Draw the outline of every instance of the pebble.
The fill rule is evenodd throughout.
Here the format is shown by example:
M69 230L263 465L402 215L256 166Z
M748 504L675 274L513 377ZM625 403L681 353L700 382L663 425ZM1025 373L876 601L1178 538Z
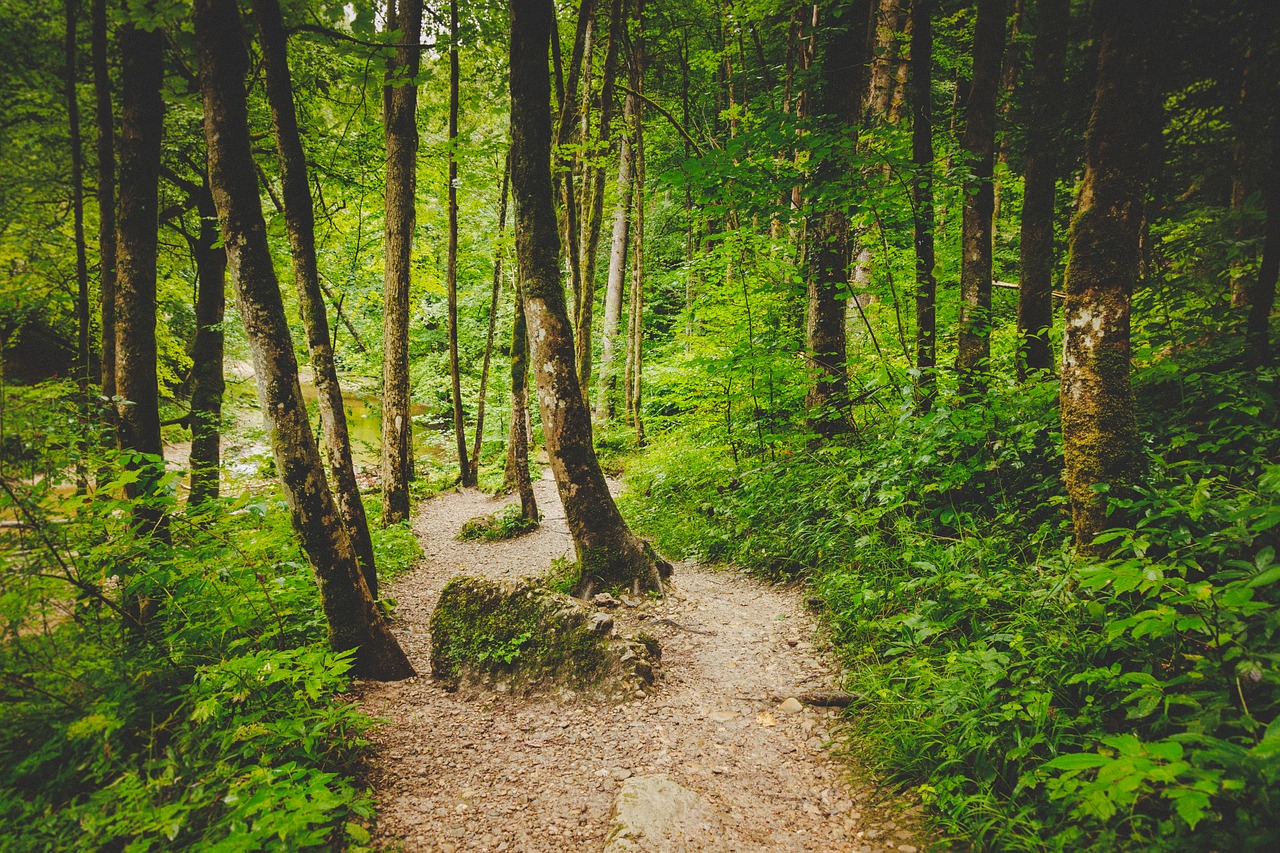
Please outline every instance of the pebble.
M793 697L789 697L778 705L778 711L785 714L795 714L799 713L803 710L803 706L797 698Z

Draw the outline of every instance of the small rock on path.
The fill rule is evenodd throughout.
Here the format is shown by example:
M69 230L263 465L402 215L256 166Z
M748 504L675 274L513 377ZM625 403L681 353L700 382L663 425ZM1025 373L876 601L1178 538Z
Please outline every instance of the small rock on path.
M520 699L495 693L448 693L430 678L428 620L441 588L457 573L509 579L544 573L554 557L572 556L572 546L553 481L535 483L545 519L537 532L504 542L461 542L454 538L465 520L497 510L504 501L473 490L448 493L423 504L413 522L427 556L417 569L390 587L397 602L395 631L421 676L394 684L362 683L357 692L366 712L388 721L373 733L375 752L368 777L379 806L375 838L380 846L411 851L600 851L605 844L616 794L631 778L662 775L697 795L712 829L686 850L881 851L928 847L911 826L919 808L899 800L884 802L870 783L850 783L851 767L830 757L838 712L807 706L792 714L773 697L832 687L834 667L815 643L815 626L795 591L767 586L741 574L685 564L677 567L673 592L661 602L613 611L623 632L643 629L662 641L662 675L652 695L611 705L568 694ZM673 628L660 619L715 633L711 636Z

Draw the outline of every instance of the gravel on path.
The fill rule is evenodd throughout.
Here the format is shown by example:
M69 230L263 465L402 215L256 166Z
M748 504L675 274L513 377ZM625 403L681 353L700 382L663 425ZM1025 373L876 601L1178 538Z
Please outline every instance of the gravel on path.
M779 702L779 698L834 687L834 670L798 591L766 585L735 571L679 564L667 599L613 612L621 631L643 629L662 641L661 675L651 695L611 705L568 693L521 698L495 693L447 692L429 677L429 615L444 584L458 573L510 579L543 574L553 558L572 555L572 544L553 481L535 483L545 519L537 532L504 542L461 542L454 537L465 520L495 511L507 502L470 489L447 493L421 505L413 522L426 556L415 570L391 586L397 635L421 676L398 683L361 683L357 693L366 711L387 721L373 732L374 754L368 778L379 806L375 837L380 847L410 851L600 851L605 841L613 799L622 782L634 775L665 774L703 797L715 812L717 844L696 849L732 851L895 851L910 853L927 847L917 828L919 807L877 789L864 773L830 754L838 747L838 711Z

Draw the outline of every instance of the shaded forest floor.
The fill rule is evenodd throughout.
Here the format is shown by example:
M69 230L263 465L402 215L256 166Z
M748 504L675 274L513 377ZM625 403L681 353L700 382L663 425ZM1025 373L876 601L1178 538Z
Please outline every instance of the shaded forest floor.
M661 673L650 695L612 704L569 693L524 699L496 693L447 692L429 678L429 618L440 591L450 578L461 573L511 579L544 573L554 558L571 554L572 547L553 480L536 482L544 524L532 534L504 542L463 542L454 538L465 520L495 511L504 501L473 490L446 493L422 505L413 524L427 555L414 571L391 586L398 634L421 676L401 683L364 685L359 693L366 711L388 721L374 733L375 752L369 776L378 804L377 838L384 847L412 850L564 851L601 849L608 834L613 801L624 779L662 773L701 796L710 807L681 850L905 851L925 848L912 825L918 812L910 802L888 795L839 755L838 712L807 706L793 714L779 708L781 698L834 686L834 667L797 590L767 586L736 572L680 565L669 598L613 612L621 631L643 629L662 641Z

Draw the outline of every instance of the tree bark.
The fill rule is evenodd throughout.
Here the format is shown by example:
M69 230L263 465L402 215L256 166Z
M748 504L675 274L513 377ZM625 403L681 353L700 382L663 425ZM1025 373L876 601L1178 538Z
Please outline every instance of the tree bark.
M1138 273L1139 225L1143 207L1151 133L1143 124L1152 110L1145 102L1154 97L1144 82L1143 48L1151 22L1159 12L1157 0L1103 0L1094 6L1094 29L1098 52L1096 92L1086 139L1086 167L1071 228L1066 278L1065 333L1060 398L1067 489L1071 499L1076 543L1084 553L1098 554L1093 538L1105 527L1123 522L1107 518L1108 495L1096 491L1106 485L1111 496L1121 495L1142 474L1143 458L1130 379L1130 310L1132 289Z
M634 203L635 232L633 241L633 269L631 286L628 328L630 354L626 400L627 410L635 433L637 447L644 447L645 438L641 407L643 352L643 318L645 239L645 157L642 107L638 107L636 116L635 137L635 155L636 173L634 185L635 198ZM642 68L643 56L643 44L639 39L637 45L637 62Z
M78 72L77 53L78 49L77 28L79 0L64 0L65 35L64 42L65 66L64 92L68 117L68 144L70 151L70 176L77 291L77 379L82 401L87 401L91 368L91 319L88 268L84 221L83 180L83 155L77 85Z
M190 241L197 268L197 290L190 393L190 426L192 437L189 459L190 483L188 506L196 506L219 495L220 465L221 412L224 389L224 333L221 325L224 319L227 255L221 243L216 211L207 174L196 191L196 207L200 220L198 233Z
M408 488L413 472L408 351L410 260L415 217L416 161L418 138L416 123L417 84L420 56L419 46L423 0L402 0L395 24L400 33L396 54L388 69L387 85L384 95L384 116L386 149L384 315L383 334L383 396L381 464L384 526L406 521L410 510Z
M550 84L547 69L552 3L548 0L511 0L510 97L511 101L512 177L517 255L547 450L583 574L577 591L583 595L601 586L625 586L635 590L662 589L660 575L671 568L626 526L612 498L592 446L590 416L578 384L573 339L558 268L559 245L550 170L551 141Z
M897 63L897 36L899 28L899 0L879 0L873 36L875 44L871 69L868 99L868 120L885 120L888 114L893 92L894 76Z
M1040 0L1033 58L1023 204L1020 244L1020 281L1017 316L1019 340L1016 367L1019 380L1025 380L1030 371L1052 371L1054 365L1050 339L1052 324L1052 277L1054 262L1054 222L1058 140L1066 49L1070 20L1070 0Z
M586 392L590 385L592 347L591 318L594 290L592 285L583 279L580 249L581 223L574 186L575 156L571 154L567 156L557 152L557 170L560 177L561 196L565 214L564 251L569 262L574 298L574 315L577 338L576 354L580 385ZM579 100L578 92L586 46L588 26L594 11L594 0L582 0L579 9L568 78L560 94L560 111L556 139L557 146L569 146L576 123L576 111ZM558 42L553 42L553 48L558 48Z
M298 126L287 54L287 41L278 0L254 0L253 7L260 35L267 93L280 167L283 206L293 262L294 280L316 386L323 439L334 497L371 594L377 599L378 583L373 548L366 515L355 474L344 402L335 364L332 338L319 276L315 245L314 212L308 181L307 163Z
M468 458L464 415L461 396L461 372L459 360L457 280L458 226L457 182L458 178L456 144L458 133L459 93L459 60L457 48L458 15L456 0L450 0L449 103L448 137L449 141L448 188L448 239L446 273L448 308L448 332L454 431L457 449L461 486L476 486L476 477Z
M980 393L985 387L983 376L990 368L992 261L993 171L996 103L1005 31L1005 0L978 0L973 52L973 76L965 113L965 126L960 146L965 153L970 175L965 184L962 230L961 290L957 364L960 395Z
M362 677L393 681L415 673L379 612L363 576L351 540L328 487L302 395L286 317L268 243L251 153L245 85L248 60L235 0L195 0L194 17L211 185L236 290L238 306L253 355L260 402L270 429L275 460L295 531L316 573L331 646L336 650L355 650L355 672Z
M478 482L478 468L483 436L485 412L485 399L495 334L502 279L502 241L505 229L510 170L509 171L509 156L504 171L500 194L497 248L495 251L492 290L487 332L477 404L477 416L475 437L470 461L472 469L472 482Z
M934 160L932 136L932 26L933 0L912 0L911 77L910 102L913 116L912 147L915 170L913 187L914 241L916 256L916 397L919 410L928 412L936 396L936 295L933 194Z
M517 276L517 283L510 362L511 370L512 425L510 442L512 478L520 496L523 519L536 522L539 518L529 467L529 439L526 414L528 409L527 388L529 345L522 290Z
M1271 317L1276 297L1277 276L1280 271L1280 118L1272 118L1272 152L1265 179L1266 217L1263 255L1259 269L1250 287L1248 296L1249 312L1246 329L1246 362L1252 367L1270 366L1273 362L1273 351L1270 338Z
M159 417L156 328L158 221L158 191L164 111L161 89L163 81L163 40L161 30L145 31L128 21L120 30L122 105L118 217L116 241L117 281L115 297L116 371L119 448L151 458L134 457L128 465L141 473L138 481L126 487L126 497L134 501L133 519L140 532L162 542L169 540L165 514L152 499L164 470ZM144 630L158 610L158 598L129 591L122 606L132 629Z
M617 182L618 198L614 213L601 338L602 346L595 414L598 421L604 423L614 417L614 400L617 384L617 366L615 362L626 271L632 200L633 143L639 106L634 70L631 75L629 91L625 96Z
M98 172L99 250L99 294L101 305L101 377L102 396L109 401L116 395L115 309L116 271L116 206L114 116L112 106L107 51L108 42L106 0L91 0L91 57L94 81L97 167Z
M848 285L849 227L845 206L840 199L851 171L849 164L856 146L862 84L862 47L869 37L857 24L872 19L866 6L860 3L823 30L821 53L814 61L820 63L819 91L814 113L819 126L841 143L818 164L814 177L815 191L835 194L832 201L819 200L810 212L807 230L810 238L806 320L806 349L814 379L806 398L809 428L820 436L829 439L846 430L847 381L845 323Z

